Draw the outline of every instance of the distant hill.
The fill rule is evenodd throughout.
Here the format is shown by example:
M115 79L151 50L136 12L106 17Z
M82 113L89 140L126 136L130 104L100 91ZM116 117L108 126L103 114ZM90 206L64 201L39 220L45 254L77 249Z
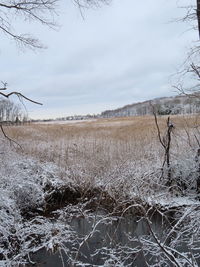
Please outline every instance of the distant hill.
M199 97L195 97L192 95L180 95L172 97L167 97L157 98L155 99L142 102L134 103L117 109L104 111L101 113L101 117L116 117L133 116L148 115L152 114L152 105L154 106L156 110L159 115L180 114L185 114L200 113L200 95L199 93Z

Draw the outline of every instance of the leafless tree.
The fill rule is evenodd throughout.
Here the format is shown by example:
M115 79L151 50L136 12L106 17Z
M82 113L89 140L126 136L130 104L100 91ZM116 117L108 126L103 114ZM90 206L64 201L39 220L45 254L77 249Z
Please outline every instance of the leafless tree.
M22 115L20 112L20 108L16 105L9 101L1 100L0 111L0 129L4 136L6 138L11 142L16 144L21 147L20 145L9 137L8 136L5 132L3 125L5 121L18 121L20 116ZM25 96L21 93L16 91L14 91L7 93L1 92L3 91L7 91L7 83L3 82L2 81L3 87L0 88L0 96L2 96L4 98L8 98L13 95L16 95L22 103L23 99L24 99L35 104L42 105L42 104L29 98Z
M0 95L4 97L8 98L13 95L16 95L21 101L24 97L24 99L29 101L35 104L37 104L42 105L42 104L29 98L25 96L19 92L13 91L9 93L6 94L6 93L1 92L2 91L8 90L7 89L7 83L1 82L3 83L3 87L1 88L0 88Z
M195 41L197 42L193 42L193 45L189 51L186 59L179 73L178 74L178 81L174 87L177 90L182 94L188 94L192 97L200 97L199 92L200 94L200 47L199 43L200 35L200 0L196 0L194 4L187 6L181 7L186 10L186 13L184 17L180 19L182 21L192 23L192 28L198 31L198 40ZM187 82L190 81L189 83Z
M197 6L196 12L197 14L198 24L199 38L200 36L200 0L197 0Z
M27 46L31 48L42 48L43 46L38 39L33 37L28 34L17 33L14 27L14 19L18 18L27 21L35 21L39 22L44 25L51 27L55 27L54 17L56 5L59 0L32 0L34 1L26 0L5 0L0 2L0 30L13 39L20 45Z
M22 20L30 22L38 22L51 28L55 28L56 24L54 19L56 12L57 6L60 0L0 0L0 33L3 33L15 41L19 46L35 49L42 48L44 47L37 38L33 37L29 34L22 34L17 32L14 26L15 20L16 19ZM103 3L108 3L110 0L70 0L76 4L82 13L82 8L97 7ZM27 97L21 93L16 91L12 91L8 93L4 93L3 91L7 91L7 83L2 82L3 86L0 89L0 96L7 98L15 94L21 102L24 99L33 103L37 104L42 105L42 104ZM5 137L12 141L6 134L3 128L2 121L6 115L7 120L9 112L5 110L3 105L1 111L1 116L0 127L1 131ZM12 142L16 143L15 141Z
M0 32L4 33L16 42L21 46L23 46L35 49L36 48L42 48L44 47L41 43L37 38L33 37L29 34L23 34L17 32L14 26L16 18L20 20L31 22L35 21L41 23L39 24L45 25L51 28L55 28L56 26L55 17L58 4L60 0L0 0ZM109 0L70 0L78 6L81 11L84 8L94 7L98 7L100 4L109 2Z
M164 160L162 166L162 177L163 175L163 169L166 164L167 166L167 179L168 177L166 184L167 186L171 186L172 181L171 174L170 157L171 138L172 131L174 127L173 123L170 121L170 117L167 118L167 128L165 136L162 137L161 134L160 128L158 122L156 111L154 106L151 104L153 114L155 121L158 137L160 143L164 149Z
M185 9L186 10L185 15L179 20L181 21L192 22L192 25L194 21L196 22L197 20L197 24L193 25L193 28L198 30L199 34L199 38L200 36L200 0L195 0L195 3L194 3L184 6L181 5L180 7ZM182 2L181 0L180 3Z

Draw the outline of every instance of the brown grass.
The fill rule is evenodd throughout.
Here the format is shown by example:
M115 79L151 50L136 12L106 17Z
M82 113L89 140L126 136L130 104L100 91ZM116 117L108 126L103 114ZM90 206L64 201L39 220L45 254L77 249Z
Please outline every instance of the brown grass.
M112 176L112 172L117 170L119 176L123 176L121 169L122 167L124 172L129 172L128 168L131 168L132 176L137 175L145 175L146 172L152 171L161 167L163 160L164 151L158 140L154 119L151 115L141 117L131 117L121 118L101 119L83 122L62 124L33 124L25 126L10 126L5 129L8 135L22 145L24 154L35 157L44 162L52 162L69 172L70 177L74 179L79 183L82 183L83 177L91 183L97 178ZM198 134L193 126L200 124L200 119L196 116L171 116L171 119L175 126L172 138L173 141L171 150L172 160L178 157L187 151L192 146L197 146L194 136L194 131ZM162 137L166 131L166 115L158 118L160 128ZM128 162L131 167L127 167ZM188 135L190 139L188 142Z
M130 117L122 118L100 119L93 121L62 124L34 124L23 126L10 126L6 128L7 134L22 145L26 153L30 153L32 155L40 156L44 148L52 152L52 150L57 154L64 148L69 148L74 151L83 151L85 154L93 152L97 153L104 148L106 153L112 152L111 150L119 155L123 155L127 153L134 153L135 149L138 152L138 150L146 151L150 145L159 144L154 119L152 116L144 116L142 117ZM196 116L170 116L175 126L174 133L176 134L184 131L194 129L194 126L200 124L200 119ZM158 117L159 124L161 131L161 135L164 135L166 128L166 116Z

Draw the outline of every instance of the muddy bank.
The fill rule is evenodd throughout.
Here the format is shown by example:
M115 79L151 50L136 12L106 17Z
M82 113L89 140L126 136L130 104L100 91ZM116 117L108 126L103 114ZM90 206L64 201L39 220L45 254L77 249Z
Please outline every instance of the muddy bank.
M112 196L101 187L97 187L86 190L82 188L78 187L73 187L68 185L64 185L60 187L53 186L48 184L43 188L44 194L44 200L41 206L24 208L21 208L21 214L25 219L29 219L38 215L46 217L55 217L56 211L64 208L69 205L76 205L81 204L83 210L94 212L98 210L103 210L108 213L112 213L112 215L125 215L129 214L136 215L142 215L143 211L140 207L141 204L145 209L149 208L149 204L142 201L138 198L123 200L123 201Z

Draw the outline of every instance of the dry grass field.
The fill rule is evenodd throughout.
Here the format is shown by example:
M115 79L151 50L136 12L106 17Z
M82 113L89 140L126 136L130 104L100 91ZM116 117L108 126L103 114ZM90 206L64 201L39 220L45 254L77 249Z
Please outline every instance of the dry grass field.
M155 238L145 232L140 236L139 243L147 254L156 256L158 260L165 259L169 262L168 254L173 255L173 261L181 260L179 266L187 266L183 262L191 256L191 243L194 248L193 252L198 259L197 249L199 249L199 204L197 190L197 179L199 175L200 162L197 158L200 136L198 130L200 123L198 116L172 116L171 120L174 125L172 133L172 139L170 151L170 169L173 182L170 187L166 185L169 167L162 168L164 157L164 150L159 141L154 117L141 117L106 119L99 119L94 121L41 124L33 124L21 126L5 126L4 130L10 137L21 145L22 149L14 143L10 148L7 139L1 137L0 166L1 177L0 200L1 221L0 229L3 234L2 244L8 248L4 251L6 266L18 266L18 262L23 262L25 256L42 248L53 250L62 249L76 263L79 247L98 231L97 227L101 222L106 228L113 222L118 222L117 215L123 220L130 217L132 222L139 218L148 222L148 227ZM75 216L89 221L93 219L92 228L81 239L70 235L68 223ZM130 246L120 246L115 250L116 244L109 250L111 242L105 253L114 255L118 262L126 256L135 257L135 246L139 238L127 232L129 240L133 240ZM164 227L163 238L169 237L170 243L165 244L161 239L157 241L157 229L163 222L163 217L170 223L170 229ZM166 135L166 123L167 117L157 117L163 141ZM72 240L70 247L76 248L78 241L78 251L74 257L65 245L67 240ZM182 244L188 248L188 254L181 255L178 251ZM159 214L159 222L153 226L153 214ZM103 215L97 220L97 211L104 211ZM193 264L194 257L192 258L190 266L198 266ZM173 216L176 224L170 222ZM11 261L15 263L9 265Z
M76 183L84 187L95 186L98 184L108 184L118 188L122 188L124 193L133 189L133 186L140 188L147 188L146 190L152 194L149 185L154 181L153 186L155 190L155 184L160 183L160 172L164 157L164 152L163 148L159 142L154 117L150 116L144 116L142 117L132 117L122 118L100 119L91 121L59 123L60 124L32 124L24 126L8 126L5 130L10 137L15 140L22 146L23 150L19 152L38 159L42 162L52 162L60 167L62 179L66 176ZM194 159L196 155L198 146L198 127L200 120L199 116L171 116L171 120L174 125L172 136L172 142L170 152L170 158L175 172L179 172L184 167L188 173L195 163ZM166 133L166 116L158 117L161 134L164 137Z

